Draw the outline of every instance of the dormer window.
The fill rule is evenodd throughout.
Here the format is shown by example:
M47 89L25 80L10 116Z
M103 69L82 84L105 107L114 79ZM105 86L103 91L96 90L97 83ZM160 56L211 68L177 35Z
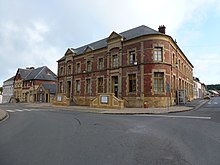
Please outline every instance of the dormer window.
M76 68L76 72L79 73L81 72L80 65L80 63L77 63Z
M68 65L68 69L67 72L69 76L72 72L71 71L71 65Z
M113 62L112 66L114 67L112 68L117 68L118 66L118 55L117 54L112 56Z
M101 70L104 68L104 62L103 58L99 58L98 63L98 69Z
M87 70L88 72L92 71L92 65L91 61L87 61Z
M60 67L60 74L61 76L64 75L64 67Z

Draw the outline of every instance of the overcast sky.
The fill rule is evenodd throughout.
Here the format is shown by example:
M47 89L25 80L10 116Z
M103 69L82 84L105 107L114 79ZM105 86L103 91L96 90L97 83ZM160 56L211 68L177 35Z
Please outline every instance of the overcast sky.
M206 84L220 84L220 51L218 50L220 46L220 0L159 0L155 1L149 0L52 0L0 0L0 86L2 86L4 81L16 74L17 69L19 68L48 66L53 72L57 73L57 60L61 58L69 47L76 48L109 36L113 30L119 33L141 25L145 25L154 29L158 30L159 25L166 25L166 33L176 39L179 46L194 66L194 76L198 77L200 81Z

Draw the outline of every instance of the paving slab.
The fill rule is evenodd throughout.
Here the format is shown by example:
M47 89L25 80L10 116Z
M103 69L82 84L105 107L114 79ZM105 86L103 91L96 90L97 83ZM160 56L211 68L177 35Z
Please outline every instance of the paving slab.
M193 109L192 107L182 106L171 106L173 107L157 108L126 108L119 110L120 109L109 110L105 110L100 112L100 113L107 114L123 114L121 115L126 114L154 114L171 113L180 112L192 110Z

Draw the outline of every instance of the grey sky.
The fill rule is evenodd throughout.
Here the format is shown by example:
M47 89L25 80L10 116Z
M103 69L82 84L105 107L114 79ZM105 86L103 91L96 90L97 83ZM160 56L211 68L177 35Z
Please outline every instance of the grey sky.
M8 1L4 0L0 0L0 87L4 81L14 75L18 68L23 68L32 66L37 67L46 65L56 73L57 71L57 65L56 61L63 56L69 46L75 48L103 38L108 36L112 31L121 32L141 25L145 25L157 30L158 26L164 24L167 28L166 33L176 39L185 54L195 67L195 76L199 77L201 81L207 84L212 83L220 83L220 78L216 77L220 74L219 64L220 66L220 61L215 59L219 58L218 49L220 43L217 36L220 36L218 29L220 17L220 2L216 0L178 0L170 0L166 1L162 0L155 1L147 0L95 0L91 1L87 0L81 0L79 1L71 0L12 0Z

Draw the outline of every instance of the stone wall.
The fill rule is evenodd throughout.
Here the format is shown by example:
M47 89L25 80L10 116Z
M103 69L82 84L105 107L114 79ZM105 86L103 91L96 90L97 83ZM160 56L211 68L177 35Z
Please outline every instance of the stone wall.
M90 105L91 107L102 108L110 108L123 109L124 107L124 101L115 97L113 93L109 94L101 94L99 95L92 101Z

